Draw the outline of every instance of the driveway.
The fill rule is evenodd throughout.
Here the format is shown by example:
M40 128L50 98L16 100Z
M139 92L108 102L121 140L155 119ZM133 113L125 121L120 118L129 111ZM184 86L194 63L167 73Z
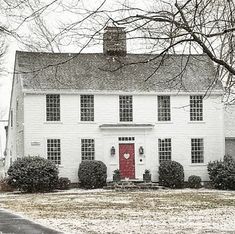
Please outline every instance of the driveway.
M41 225L40 225L16 215L4 210L0 209L0 234L6 234L4 233L13 234L54 234L63 233L52 229L50 229Z

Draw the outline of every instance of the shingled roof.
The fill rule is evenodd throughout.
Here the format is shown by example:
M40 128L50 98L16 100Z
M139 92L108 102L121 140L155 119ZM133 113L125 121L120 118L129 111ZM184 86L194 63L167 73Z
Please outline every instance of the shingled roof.
M48 53L26 52L16 51L16 68L15 72L21 74L23 90L27 91L31 90L50 91L56 90L95 91L113 91L136 92L173 92L171 91L198 92L210 89L218 91L222 90L222 83L216 79L215 70L213 64L206 55L168 55L163 57L158 55L138 54L128 54L125 56L113 56L102 54L93 53L85 54L55 53Z

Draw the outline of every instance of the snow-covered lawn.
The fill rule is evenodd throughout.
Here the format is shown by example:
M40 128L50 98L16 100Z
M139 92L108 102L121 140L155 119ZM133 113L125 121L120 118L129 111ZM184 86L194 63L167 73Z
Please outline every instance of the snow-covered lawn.
M0 208L8 209L27 217L37 222L67 233L153 233L176 233L180 234L185 233L195 234L210 233L235 233L235 191L221 191L201 189L197 190L184 189L180 190L135 191L128 191L122 192L102 190L87 190L73 189L63 192L58 192L46 194L28 194L0 193Z

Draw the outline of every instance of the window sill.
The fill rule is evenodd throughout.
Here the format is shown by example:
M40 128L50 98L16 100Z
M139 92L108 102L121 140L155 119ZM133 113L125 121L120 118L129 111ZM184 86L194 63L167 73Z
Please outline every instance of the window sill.
M63 124L63 122L61 121L45 121L44 124Z
M188 124L205 124L207 122L203 121L189 121Z
M97 122L91 121L79 121L78 124L97 124Z
M203 163L196 163L192 164L192 162L189 166L193 167L196 166L194 167L199 166L207 166L207 164Z
M156 124L173 124L173 122L171 121L157 121Z

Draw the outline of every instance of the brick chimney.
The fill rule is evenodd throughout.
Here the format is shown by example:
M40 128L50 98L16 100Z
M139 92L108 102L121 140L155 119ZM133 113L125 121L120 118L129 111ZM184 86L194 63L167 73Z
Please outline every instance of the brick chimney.
M113 27L107 26L105 29L105 31L103 37L103 50L104 54L115 56L125 56L126 54L126 32L124 31L124 27Z

